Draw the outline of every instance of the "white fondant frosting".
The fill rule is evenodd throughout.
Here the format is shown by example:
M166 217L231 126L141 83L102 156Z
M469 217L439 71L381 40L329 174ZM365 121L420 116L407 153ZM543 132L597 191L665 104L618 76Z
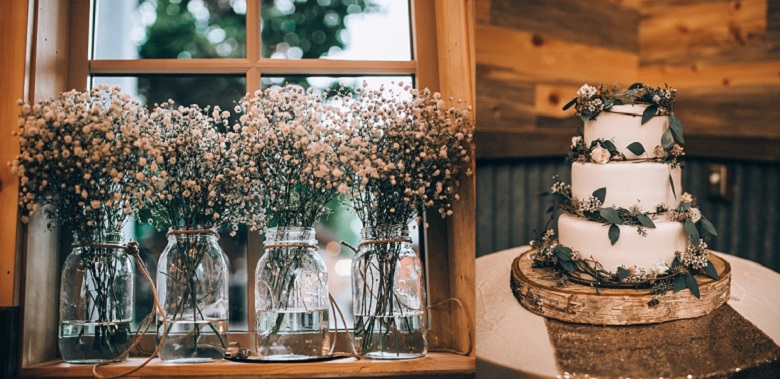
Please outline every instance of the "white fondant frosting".
M572 197L579 199L588 198L598 188L606 187L606 194L604 206L616 206L626 208L637 205L645 212L654 211L657 205L664 204L671 208L677 208L682 192L681 171L679 167L674 168L665 163L645 162L632 162L623 161L604 164L590 163L573 163L571 169L571 181ZM670 174L674 183L674 192L669 179Z
M579 252L583 258L592 258L603 265L604 269L613 273L617 273L617 268L622 266L628 268L635 266L649 274L655 263L660 259L670 267L677 251L685 251L688 240L681 222L667 221L662 216L653 221L657 228L645 228L647 235L643 236L638 234L635 226L620 225L620 237L615 245L611 245L608 235L609 226L584 219L565 212L560 217L558 223L558 235L561 244Z
M594 120L586 121L583 132L584 142L589 146L592 141L598 139L611 140L619 151L625 155L627 159L650 158L657 157L654 153L655 147L661 145L661 137L668 127L668 116L656 116L644 124L641 124L641 116L647 105L614 105L611 110L601 112ZM629 151L626 147L635 142L641 143L645 150L645 154L638 156Z

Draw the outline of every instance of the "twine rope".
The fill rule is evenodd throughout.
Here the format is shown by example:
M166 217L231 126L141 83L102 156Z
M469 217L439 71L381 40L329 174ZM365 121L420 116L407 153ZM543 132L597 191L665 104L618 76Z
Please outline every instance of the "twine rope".
M184 230L176 230L170 231L166 233L166 236L169 237L173 235L181 235L202 234L209 234L214 236L218 236L218 233L216 231L208 229L186 229Z
M130 242L127 246L115 245L104 245L100 244L90 245L78 245L89 247L104 247L109 246L114 247L118 246L124 250L126 254L134 257L137 266L152 289L152 293L154 302L154 306L150 314L145 317L141 324L146 324L143 331L126 350L107 362L99 363L94 365L92 371L93 375L97 378L104 379L113 379L125 376L130 375L144 367L155 357L162 347L165 341L167 334L167 319L156 292L156 288L140 256L137 242ZM142 337L148 332L154 317L156 310L162 316L163 322L163 334L154 351L139 365L125 372L114 375L105 375L98 373L98 367L118 362L130 353L140 342Z
M465 306L460 299L452 297L426 307L426 309L432 310L442 306L447 303L451 302L455 303L460 310L466 320L466 324L468 340L468 347L464 350L460 350L445 348L429 349L428 352L447 352L465 356L469 356L473 350L472 323ZM345 241L341 241L341 244L357 253L359 248L365 245L384 243L403 242L409 242L409 239L397 238L391 239L369 240L360 243L357 249ZM354 343L353 345L353 352L354 350Z
M265 245L263 246L263 250L271 249L276 248L299 247L306 248L310 248L317 249L318 247L319 246L313 244L299 243L279 243L277 244L273 244Z

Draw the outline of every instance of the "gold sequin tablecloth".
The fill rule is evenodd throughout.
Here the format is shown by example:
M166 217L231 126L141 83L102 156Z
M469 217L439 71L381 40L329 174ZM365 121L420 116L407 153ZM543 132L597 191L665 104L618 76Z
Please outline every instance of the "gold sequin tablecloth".
M732 377L774 376L780 366L780 274L753 262L726 254L717 253L731 264L733 271L731 297L727 305L702 318L647 326L611 327L571 324L538 316L526 310L513 297L509 284L511 260L529 248L525 246L499 252L478 258L476 266L477 374L478 378L555 378L568 373L577 378L594 377L684 377L688 375L711 378ZM667 339L666 348L657 348L662 339Z

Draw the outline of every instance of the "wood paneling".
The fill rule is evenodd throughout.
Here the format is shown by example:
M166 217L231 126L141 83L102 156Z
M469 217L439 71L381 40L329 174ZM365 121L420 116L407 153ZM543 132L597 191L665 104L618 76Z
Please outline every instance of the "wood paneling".
M504 70L485 70L480 73L489 74L488 78L514 81L580 84L587 82L629 82L636 77L638 57L635 53L600 47L517 29L484 25L477 25L477 42L476 47L478 64L498 68Z
M690 88L704 87L709 88L724 88L744 86L760 86L769 85L780 86L780 61L771 61L767 62L754 62L718 65L696 64L677 66L658 65L654 66L644 66L640 67L638 76L646 82L659 85L664 82L672 84L684 94Z
M692 62L722 63L743 62L780 58L780 51L775 50L779 41L767 40L767 0L742 0L740 1L720 1L674 5L655 3L648 3L642 10L644 14L639 29L639 48L642 65L666 64L683 65Z
M556 156L569 138L557 144L549 132L567 130L570 137L581 124L572 110L565 112L560 108L573 97L582 84L629 84L640 81L657 87L666 84L679 89L676 113L684 123L689 155L728 157L761 161L777 160L780 149L780 115L775 105L780 99L780 0L671 0L662 2L642 0L597 0L586 2L559 0L513 2L508 0L477 1L479 9L490 8L490 18L480 17L477 29L477 71L479 119L479 158L503 158L544 156Z
M557 0L551 5L549 0L526 0L522 1L506 0L492 0L491 21L492 25L519 29L540 35L553 37L582 44L636 53L638 49L636 37L639 21L639 12L635 9L619 5L615 2L570 0Z

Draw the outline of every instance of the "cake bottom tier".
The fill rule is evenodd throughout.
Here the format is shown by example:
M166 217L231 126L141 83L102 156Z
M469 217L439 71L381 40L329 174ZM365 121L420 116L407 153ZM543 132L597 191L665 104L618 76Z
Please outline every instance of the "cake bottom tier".
M619 238L615 245L611 245L608 233L609 225L587 220L568 213L563 213L560 217L558 223L558 234L560 243L580 253L583 258L592 258L601 264L605 270L616 273L618 267L630 268L635 267L649 274L652 267L660 260L670 267L677 251L686 251L688 239L681 222L654 219L655 229L645 228L646 236L639 235L635 226L629 226L621 225Z

